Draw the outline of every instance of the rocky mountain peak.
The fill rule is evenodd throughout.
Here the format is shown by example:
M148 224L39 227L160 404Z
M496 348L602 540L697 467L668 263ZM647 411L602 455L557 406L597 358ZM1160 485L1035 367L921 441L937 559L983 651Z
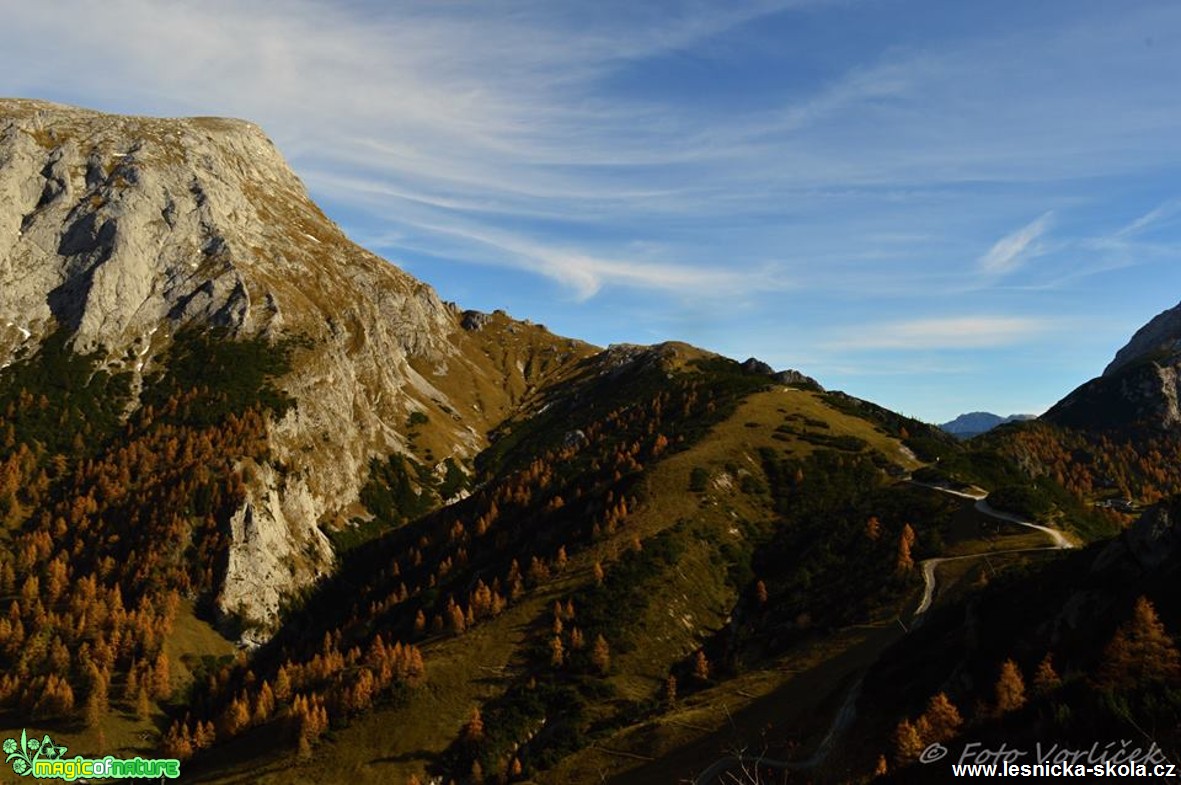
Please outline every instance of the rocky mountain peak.
M1037 415L1019 414L1002 416L989 412L977 411L959 415L952 420L939 425L938 427L947 432L960 437L966 438L986 432L1003 424L1020 421L1035 419Z
M297 404L268 423L269 464L251 467L247 502L231 522L233 547L219 605L264 628L273 621L283 595L324 573L334 556L323 531L365 511L357 503L371 460L402 452L429 471L448 458L465 461L486 445L488 432L529 395L541 378L593 349L499 315L480 321L479 332L456 306L440 302L433 289L353 243L320 210L267 136L250 122L217 118L166 119L112 115L43 102L3 99L0 103L0 367L34 352L46 337L64 330L74 352L99 354L108 369L134 375L133 390L161 363L174 336L187 329L215 329L228 337L295 342L291 371L277 383ZM414 413L415 439L407 432Z
M1138 330L1127 344L1119 350L1104 372L1103 376L1112 376L1130 364L1142 359L1150 358L1169 363L1181 356L1181 304L1159 314Z
M1082 385L1053 407L1044 417L1052 422L1075 427L1123 428L1127 427L1172 429L1181 426L1181 304L1159 314L1136 332L1131 339L1116 355L1101 376Z
M39 102L3 100L0 107L0 278L9 293L0 304L0 320L10 324L7 348L12 349L13 331L40 336L54 324L68 328L79 351L102 347L113 356L147 341L152 329L216 324L240 336L292 328L322 333L330 329L327 319L359 284L376 284L378 291L399 295L398 312L411 305L424 329L399 332L403 350L425 351L433 333L445 328L450 318L432 292L395 268L353 246L310 200L304 187L260 128L248 122L218 118L162 119L115 116Z

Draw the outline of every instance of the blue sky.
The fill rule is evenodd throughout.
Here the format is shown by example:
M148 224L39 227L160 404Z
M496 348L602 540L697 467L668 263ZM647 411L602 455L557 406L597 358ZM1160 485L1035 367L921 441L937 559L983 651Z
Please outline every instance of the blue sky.
M595 343L685 340L741 359L752 355L923 419L941 421L964 411L1039 412L1101 369L1138 326L1181 299L1181 5L1176 2L811 0L751 2L474 2L204 2L0 0L0 95L41 98L131 114L245 116L266 129L327 212L356 239L471 309L501 309Z

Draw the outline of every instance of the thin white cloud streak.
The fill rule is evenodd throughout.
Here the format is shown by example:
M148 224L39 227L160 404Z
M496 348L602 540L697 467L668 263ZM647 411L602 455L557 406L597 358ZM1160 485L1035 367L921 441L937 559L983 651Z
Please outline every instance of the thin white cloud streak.
M1052 217L1052 211L1048 211L1033 221L1000 239L979 260L980 267L983 272L996 275L1009 273L1016 269L1031 256L1037 253L1035 243L1047 229Z
M1165 202L1112 233L1113 239L1124 240L1139 234L1152 227L1168 221L1181 211L1181 200L1173 199Z
M1166 239L1155 241L1145 239L1144 235L1149 235L1174 223L1177 216L1181 214L1181 199L1169 199L1114 230L1101 235L1083 238L1074 243L1079 254L1090 261L1060 276L1041 288L1055 288L1093 275L1155 263L1175 261L1181 257L1181 242Z
M621 204L648 205L650 211L659 212L659 204L669 198L681 199L685 195L677 191L620 187L607 198L607 194L594 191L529 194L527 198L513 199L505 195L458 190L445 193L433 193L400 184L393 180L380 177L342 174L323 169L314 168L303 171L303 177L313 188L348 203L366 206L373 210L384 209L399 203L411 203L455 212L524 218L558 219L567 221L600 222L617 216ZM675 213L684 214L683 206Z
M474 254L469 257L480 263L501 265L537 273L570 289L578 301L586 301L607 286L613 286L660 291L703 299L724 299L745 296L755 292L786 291L792 284L771 265L758 270L742 270L681 264L649 259L633 258L627 259L603 257L564 247L539 243L518 234L475 228L453 222L446 225L424 226L438 234L456 238L464 244L476 244L495 250L496 258L490 259ZM385 241L374 237L378 247L397 248L406 246L405 238L395 237Z
M845 331L845 335L826 344L829 348L841 350L913 350L982 349L1009 346L1020 343L1045 332L1054 325L1050 320L1040 318L999 316L965 316L958 317L922 319L867 325Z
M501 266L536 273L569 289L577 301L586 301L608 286L664 292L686 298L709 301L747 299L760 295L782 292L797 288L782 262L764 260L737 268L711 264L669 261L672 249L661 243L633 241L624 247L625 255L590 252L562 244L545 242L530 233L492 228L446 209L462 211L464 206L414 200L374 182L341 181L329 176L320 181L330 192L353 195L368 194L370 207L380 207L385 199L405 200L411 204L400 215L400 223L414 231L388 230L376 233L354 233L355 239L370 248L389 253L396 260L400 253L412 252L474 264Z

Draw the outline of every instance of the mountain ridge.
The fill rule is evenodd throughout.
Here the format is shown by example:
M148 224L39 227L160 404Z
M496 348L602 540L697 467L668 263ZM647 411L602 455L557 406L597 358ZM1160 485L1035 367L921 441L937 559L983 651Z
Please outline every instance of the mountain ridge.
M1103 371L1103 376L1112 376L1126 366L1149 355L1156 355L1158 359L1173 362L1181 353L1181 303L1159 313L1138 329L1124 346L1118 350L1115 356Z
M594 350L587 344L551 336L537 327L504 319L483 332L463 328L460 309L441 301L431 288L353 243L321 212L265 134L251 122L218 118L166 119L118 116L35 101L0 99L0 261L0 364L28 354L55 330L65 330L73 352L98 353L106 370L131 373L134 394L178 332L216 327L234 338L298 339L291 370L278 383L299 404L267 424L273 459L251 472L247 501L233 522L235 546L220 605L262 628L273 625L282 597L327 570L334 557L321 525L341 525L352 515L369 460L410 449L405 421L415 413L429 419L424 439L440 451L435 460L469 461L486 444L487 434L539 378ZM521 348L496 355L489 344L507 336ZM462 423L450 413L464 408Z
M370 516L359 498L375 464L399 454L407 461L409 486L422 490L432 477L471 475L473 461L507 419L545 404L535 398L542 387L577 371L580 361L600 353L605 368L652 354L669 357L688 352L671 344L604 350L504 314L462 310L398 267L351 242L317 205L262 129L249 121L214 117L180 118L131 117L26 99L0 100L0 367L28 358L57 334L75 354L95 357L102 371L131 379L127 411L135 410L146 383L168 367L170 349L181 335L213 329L228 338L283 348L291 366L273 382L295 405L264 415L268 457L244 462L246 499L232 519L228 566L217 604L257 644L275 628L283 602L331 570L335 557L332 537ZM816 384L801 373L786 370L777 377L788 383ZM750 373L772 372L752 357Z
M1002 416L990 412L976 411L959 415L952 420L938 425L942 430L965 438L983 433L1003 424L1035 419L1037 415L1017 414Z
M1053 406L1043 417L1050 422L1075 427L1128 430L1176 431L1181 424L1181 304L1157 315L1139 329L1117 353L1101 375L1081 385Z

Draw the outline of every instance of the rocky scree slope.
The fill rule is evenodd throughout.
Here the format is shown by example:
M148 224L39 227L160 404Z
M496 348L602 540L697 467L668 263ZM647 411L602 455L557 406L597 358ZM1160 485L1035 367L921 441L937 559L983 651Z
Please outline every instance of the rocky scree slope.
M363 511L356 502L371 459L403 451L430 468L449 456L462 463L487 445L487 434L543 381L592 351L592 347L551 335L543 328L497 316L478 316L441 301L431 288L353 243L311 201L305 188L264 133L252 123L216 118L163 119L109 115L42 102L0 99L0 367L33 353L48 336L64 330L74 352L99 354L107 370L132 372L134 391L161 360L173 337L181 330L215 328L229 337L295 342L291 370L278 384L297 404L268 425L269 459L250 468L246 503L234 514L228 571L217 602L222 610L236 612L259 637L272 627L283 596L329 569L335 555L322 529ZM417 445L408 440L408 417L418 414Z

